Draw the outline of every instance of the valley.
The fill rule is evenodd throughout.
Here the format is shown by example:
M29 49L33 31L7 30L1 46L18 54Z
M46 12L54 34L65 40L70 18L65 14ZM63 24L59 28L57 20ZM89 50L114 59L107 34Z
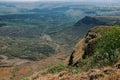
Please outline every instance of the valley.
M104 58L101 59L101 55L97 53L97 51L101 52L105 52L109 53L109 50L112 52L110 49L115 49L119 47L119 42L114 42L119 39L119 34L120 16L119 11L120 13L120 4L112 3L104 5L104 3L89 3L84 2L80 3L74 2L68 2L66 5L66 2L52 2L54 3L38 2L31 3L23 2L0 2L0 80L59 80L59 76L60 77L63 76L63 79L60 80L77 80L80 76L85 77L81 75L81 70L88 76L85 72L92 69L101 67L101 65L106 68L109 65L103 65L107 63L110 59L107 60L107 62L103 63L101 61ZM94 47L90 44L94 43L94 39L90 40L100 34L105 42L101 41L98 41L95 46L96 46L95 50L97 50L94 56L91 54L94 53ZM113 46L109 45L103 35L101 35L103 33L107 36L114 36L116 37L112 37L113 41ZM109 64L110 69L120 61L116 60L115 62ZM114 69L118 71L118 73L114 73L119 76L119 69ZM101 49L101 47L108 49L108 50ZM91 63L100 63L94 65ZM97 36L99 40L101 37ZM113 62L115 59L111 58ZM111 39L111 37L109 37L108 40ZM96 59L99 62L95 62ZM103 67L101 70L104 71ZM105 44L106 46L101 46ZM111 46L111 48L106 47ZM83 78L79 80L84 80ZM117 32L116 27L118 30ZM112 55L115 57L117 56ZM108 29L108 34L107 32ZM88 80L90 79L85 79ZM106 80L106 76L105 79Z

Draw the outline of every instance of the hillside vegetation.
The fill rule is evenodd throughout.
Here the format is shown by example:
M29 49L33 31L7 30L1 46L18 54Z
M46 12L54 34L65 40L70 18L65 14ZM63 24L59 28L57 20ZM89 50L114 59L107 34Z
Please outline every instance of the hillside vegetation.
M85 36L85 41L84 52L80 59L74 64L74 65L78 66L82 68L87 68L87 69L107 66L112 66L120 60L120 27L113 26L115 27L97 27L89 31L86 37Z
M43 39L43 41L40 37L39 39L37 38L18 38L4 37L0 37L0 48L1 52L0 50L0 55L4 55L3 54L9 57L10 58L18 57L19 58L33 60L39 60L47 57L51 55L52 54L56 53L56 48L54 47L58 46L56 44L49 41Z
M80 71L89 70L89 69L94 68L101 68L107 66L112 66L116 64L118 61L119 63L120 57L120 27L118 26L99 26L101 27L96 27L89 30L85 37L78 42L75 47L72 53L69 58L69 64L67 65L80 68L79 72Z
M120 69L119 71L120 65L120 27L116 25L117 26L102 26L93 28L89 30L85 37L78 42L75 47L72 53L69 58L69 62L68 66L60 64L59 65L55 65L51 67L48 69L48 73L52 73L54 77L48 78L48 80L53 79L53 80L57 80L57 79L61 78L64 80L84 80L116 80L120 78ZM58 75L55 74L57 73Z

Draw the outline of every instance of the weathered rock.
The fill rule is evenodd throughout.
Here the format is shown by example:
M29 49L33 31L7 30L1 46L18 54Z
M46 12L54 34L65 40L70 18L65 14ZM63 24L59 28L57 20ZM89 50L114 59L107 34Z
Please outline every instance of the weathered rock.
M104 75L102 74L96 73L98 74L92 74L88 77L90 77L90 80L95 80L99 78L104 77Z
M76 44L75 48L74 48L72 53L70 57L69 58L69 63L67 64L72 65L77 65L77 61L80 59L84 59L89 57L90 56L94 53L94 44L93 46L94 42L98 39L96 38L99 38L98 30L97 32L96 29L92 29L90 30L89 30L85 37L78 42L78 44Z
M89 80L89 76L87 75L81 75L79 79L80 80Z
M117 68L120 69L120 63L114 66Z
M108 75L109 74L113 74L117 71L114 69L108 69L104 70L104 73Z

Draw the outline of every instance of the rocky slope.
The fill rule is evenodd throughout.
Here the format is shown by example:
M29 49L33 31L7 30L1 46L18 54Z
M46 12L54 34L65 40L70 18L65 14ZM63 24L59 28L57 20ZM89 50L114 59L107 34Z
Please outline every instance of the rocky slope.
M75 66L81 69L80 71L86 72L84 73L78 73L79 77L76 79L72 79L75 80L119 80L120 78L120 50L119 52L120 46L119 47L120 41L120 27L112 26L107 26L103 27L98 27L90 29L83 39L80 40L76 45L70 57L69 58L69 65L71 66Z
M80 40L75 47L70 57L69 61L69 65L76 65L76 67L78 63L79 65L80 60L92 60L92 58L99 59L103 59L106 58L106 61L109 62L110 58L111 59L110 64L112 61L113 60L115 59L113 58L118 58L118 59L113 62L115 64L115 62L119 61L119 57L120 56L119 51L120 46L119 45L120 37L119 39L120 31L119 33L120 29L120 28L115 26L114 27L106 26L104 27L97 27L89 30L88 32L83 39ZM101 61L103 60L101 60L100 63L102 63ZM110 65L108 63L106 64ZM118 57L116 57L117 55ZM93 56L95 57L92 57ZM108 61L107 60L108 58Z
M100 26L102 27L97 27L90 29L86 35L85 35L83 39L82 39L77 43L70 56L68 59L68 66L64 66L64 67L61 65L53 67L50 69L48 69L48 73L43 75L41 75L39 74L33 77L33 80L119 80L120 78L120 44L120 27L116 26ZM55 71L57 72L54 72Z

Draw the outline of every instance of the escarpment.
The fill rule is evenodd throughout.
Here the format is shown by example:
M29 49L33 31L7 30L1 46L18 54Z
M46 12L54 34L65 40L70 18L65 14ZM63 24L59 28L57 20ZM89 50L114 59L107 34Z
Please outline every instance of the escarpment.
M84 59L90 56L94 53L94 46L93 42L94 44L97 39L99 34L98 33L98 32L93 29L92 29L90 30L89 30L85 37L78 42L73 50L72 55L71 53L72 58L71 56L69 60L69 65L76 65L78 60L81 58Z
M81 58L84 59L90 56L90 54L91 56L93 52L94 54L94 47L93 43L95 43L95 41L96 41L98 37L98 33L95 31L93 30L95 29L90 29L92 30L89 30L85 37L78 42L75 47L72 54L70 55L73 57L70 57L69 64L70 65L71 64L72 65L76 65L78 60ZM72 62L71 63L71 61L72 61Z
M72 53L69 59L69 63L67 64L74 66L78 66L78 64L80 61L81 60L87 60L85 61L90 62L89 64L93 65L92 61L95 62L95 59L100 59L100 65L101 63L102 65L102 61L101 59L105 59L106 57L106 61L108 57L108 63L110 60L110 62L114 61L115 58L112 60L111 56L112 57L116 57L114 56L118 54L115 52L114 51L118 50L120 47L119 45L116 45L120 43L118 42L114 42L116 41L114 40L119 41L119 33L115 32L120 29L118 28L120 27L116 28L118 27L111 27L105 26L107 27L97 27L90 29L86 35L78 42L74 48ZM109 37L108 40L107 42L107 37ZM103 62L107 63L104 61L103 61ZM119 53L119 51L117 52ZM103 57L102 55L103 53ZM119 56L119 54L117 55ZM104 65L106 65L105 63ZM112 51L114 52L111 52Z

